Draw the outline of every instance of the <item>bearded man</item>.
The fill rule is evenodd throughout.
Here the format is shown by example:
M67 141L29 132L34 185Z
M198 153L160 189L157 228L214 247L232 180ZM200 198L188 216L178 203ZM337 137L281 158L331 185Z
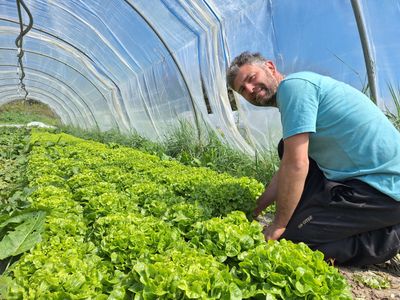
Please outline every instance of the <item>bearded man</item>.
M272 61L264 58L258 53L244 52L234 59L227 71L227 81L229 86L252 104L258 106L275 106L280 110L283 133L283 138L278 147L281 161L279 169L259 199L254 212L255 216L272 203L276 202L276 212L273 222L264 228L265 240L277 240L283 238L297 242L306 242L312 249L322 251L327 259L334 259L337 264L359 266L384 262L395 256L400 251L400 134L377 106L373 104L369 98L353 87L325 76L310 72L301 72L283 76Z

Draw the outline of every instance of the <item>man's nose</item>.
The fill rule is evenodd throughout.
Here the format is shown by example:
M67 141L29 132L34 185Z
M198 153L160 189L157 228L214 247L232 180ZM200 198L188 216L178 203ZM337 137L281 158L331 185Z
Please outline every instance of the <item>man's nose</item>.
M244 90L249 94L251 94L252 93L254 89L254 85L251 83L245 83L244 86Z

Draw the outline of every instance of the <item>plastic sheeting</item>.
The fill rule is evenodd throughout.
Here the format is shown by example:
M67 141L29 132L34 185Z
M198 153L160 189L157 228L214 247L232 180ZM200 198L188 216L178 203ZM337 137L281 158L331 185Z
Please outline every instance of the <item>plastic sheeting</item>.
M102 130L117 128L123 132L135 131L153 140L160 140L181 120L187 120L200 129L205 123L216 130L232 145L251 154L255 148L264 149L275 145L281 134L279 114L275 108L255 108L236 95L238 111L233 112L228 99L225 77L225 70L230 60L243 51L261 52L265 56L274 60L284 74L304 70L315 71L344 81L360 89L367 87L366 69L356 21L350 1L290 0L255 0L250 2L242 0L89 0L23 0L33 16L33 27L23 39L23 65L26 76L23 80L29 98L48 104L61 118L63 122L84 128L98 128ZM400 57L396 54L400 48L400 22L400 2L396 0L376 1L359 1L372 51L372 58L377 76L378 105L383 109L394 107L388 86L398 87ZM19 80L20 72L15 41L20 31L16 0L1 0L0 5L0 104L25 97ZM23 12L24 25L28 25L28 16Z

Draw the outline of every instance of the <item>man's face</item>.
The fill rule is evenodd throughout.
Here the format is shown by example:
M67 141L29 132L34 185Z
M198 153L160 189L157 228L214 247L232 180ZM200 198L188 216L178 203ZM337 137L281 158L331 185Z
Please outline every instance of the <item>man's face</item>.
M246 64L241 67L234 81L234 89L253 105L260 106L276 106L276 94L279 83L277 79L274 77L273 73L275 69L273 65L268 65L267 61L263 66Z

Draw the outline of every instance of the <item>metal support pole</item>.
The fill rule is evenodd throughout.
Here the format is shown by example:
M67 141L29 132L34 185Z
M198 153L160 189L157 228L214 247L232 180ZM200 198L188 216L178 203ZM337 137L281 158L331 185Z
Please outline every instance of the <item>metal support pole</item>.
M367 73L371 99L376 105L377 101L376 78L375 66L375 62L372 56L370 47L370 43L366 29L363 15L360 7L359 0L351 0L351 2L356 21L358 29L362 46L364 57Z

